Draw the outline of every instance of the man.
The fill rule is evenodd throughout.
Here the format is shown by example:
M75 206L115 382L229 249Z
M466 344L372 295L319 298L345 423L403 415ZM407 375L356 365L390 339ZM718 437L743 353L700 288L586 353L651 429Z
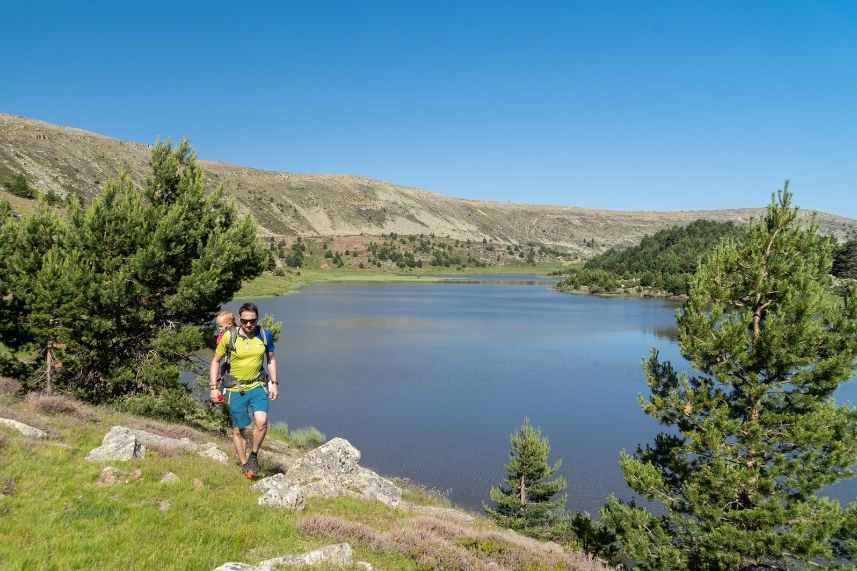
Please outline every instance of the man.
M240 325L230 355L230 372L237 382L235 386L224 390L233 428L232 434L235 450L245 476L252 479L259 471L257 454L266 435L269 398L274 401L278 395L278 385L273 341L270 332L264 330L258 326L258 309L255 304L245 303L240 307L239 314ZM215 403L223 397L217 387L219 364L227 352L234 329L230 329L223 334L216 348L210 367L210 397ZM253 423L252 447L250 454L246 454L245 430ZM265 378L263 361L266 354L268 362L267 393L265 389ZM248 407L254 412L252 422L248 413Z

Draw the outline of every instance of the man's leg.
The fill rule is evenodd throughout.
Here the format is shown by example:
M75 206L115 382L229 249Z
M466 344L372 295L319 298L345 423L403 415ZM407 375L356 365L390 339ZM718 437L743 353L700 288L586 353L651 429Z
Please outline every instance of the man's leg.
M257 453L260 449L266 435L268 426L267 421L267 412L255 411L253 417L254 415L253 441L252 450L253 453Z
M268 396L263 387L257 387L250 392L250 407L253 411L253 442L251 451L247 459L247 468L255 473L259 473L259 467L257 454L267 433L267 426Z
M233 426L232 433L233 443L239 463L243 466L247 462L246 451L246 444L244 430Z

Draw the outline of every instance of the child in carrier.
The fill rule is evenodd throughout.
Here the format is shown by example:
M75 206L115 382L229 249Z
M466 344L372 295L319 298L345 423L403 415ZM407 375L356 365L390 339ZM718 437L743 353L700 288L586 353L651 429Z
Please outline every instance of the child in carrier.
M215 344L217 346L226 331L237 325L234 314L228 311L222 311L216 316L215 321L217 329ZM228 370L229 362L228 356L221 361L219 377L220 380ZM221 393L218 400L213 402L220 403L225 399Z

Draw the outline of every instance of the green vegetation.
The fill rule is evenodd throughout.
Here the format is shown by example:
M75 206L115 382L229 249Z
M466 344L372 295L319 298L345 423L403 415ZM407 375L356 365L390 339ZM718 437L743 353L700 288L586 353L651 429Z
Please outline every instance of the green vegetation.
M269 435L290 444L305 448L312 448L320 445L327 441L326 435L314 427L306 427L290 430L286 422L279 422L269 425Z
M705 220L698 220L684 227L678 226L660 231L651 236L645 236L639 245L622 249L612 249L587 261L581 269L567 270L567 277L556 286L562 290L579 290L591 293L624 293L661 292L671 295L683 295L687 293L688 282L695 270L700 256L712 250L721 239L728 237L737 237L741 235L741 229L731 222L720 222Z
M857 279L857 240L850 240L842 244L837 246L834 250L832 270L832 275L842 278Z
M14 175L0 174L0 186L5 187L9 192L18 197L31 199L36 197L36 193L34 189L30 187L26 179L22 174L19 173Z
M359 268L345 268L285 270L281 274L267 273L245 283L235 296L239 298L252 298L287 294L298 290L307 284L321 281L350 282L354 281L369 282L441 281L471 274L482 275L510 274L521 273L543 275L559 271L562 266L556 265L538 265L534 266L491 266L476 268L465 268L425 267L404 271L363 269Z
M158 142L151 153L152 170L144 188L137 187L125 173L106 183L102 194L84 208L74 196L64 212L55 212L41 199L34 211L19 221L12 216L8 204L0 203L0 333L7 348L29 357L22 363L6 354L0 366L26 380L29 388L62 389L91 402L107 402L134 395L149 395L127 405L134 410L158 409L158 393L181 394L180 372L190 364L188 357L204 345L213 314L236 293L243 280L261 274L268 255L256 237L256 226L249 218L239 218L234 204L225 197L222 187L208 194L204 190L204 175L186 141L175 146Z
M837 563L857 558L857 501L843 508L837 501L817 495L824 487L854 475L857 461L857 408L834 402L834 391L852 376L857 355L857 312L852 289L842 303L834 304L826 294L832 260L831 241L818 235L815 225L800 226L787 185L772 201L765 218L752 222L743 237L726 239L704 260L691 282L689 297L678 318L680 351L701 375L678 374L669 362L661 362L655 349L643 364L652 394L641 403L644 412L670 429L633 455L621 453L620 462L629 486L640 495L663 506L662 516L609 497L601 521L616 533L621 554L642 568L737 569L763 568L784 569Z
M562 475L556 475L562 461L550 466L548 462L550 447L547 437L542 436L541 429L530 425L526 417L521 427L510 438L511 447L509 460L506 466L507 476L501 485L490 490L490 497L494 506L484 505L485 511L496 523L534 537L557 538L564 530L564 509L567 498L567 483Z

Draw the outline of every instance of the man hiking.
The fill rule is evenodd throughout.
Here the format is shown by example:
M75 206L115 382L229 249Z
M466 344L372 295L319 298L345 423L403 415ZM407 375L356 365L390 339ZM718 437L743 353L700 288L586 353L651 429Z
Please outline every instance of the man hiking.
M278 385L273 341L270 332L258 326L258 307L253 303L244 303L239 310L239 327L231 327L224 332L216 348L210 367L210 397L213 402L219 401L225 396L233 427L232 434L235 450L245 476L252 479L259 471L257 454L266 435L269 398L274 401L278 395ZM218 389L217 384L220 371L220 361L228 354L229 361L229 383L224 381L224 395ZM245 430L253 423L252 447L249 455L246 454ZM266 376L263 364L266 354L268 362L268 373ZM248 413L248 407L252 410L253 420Z

